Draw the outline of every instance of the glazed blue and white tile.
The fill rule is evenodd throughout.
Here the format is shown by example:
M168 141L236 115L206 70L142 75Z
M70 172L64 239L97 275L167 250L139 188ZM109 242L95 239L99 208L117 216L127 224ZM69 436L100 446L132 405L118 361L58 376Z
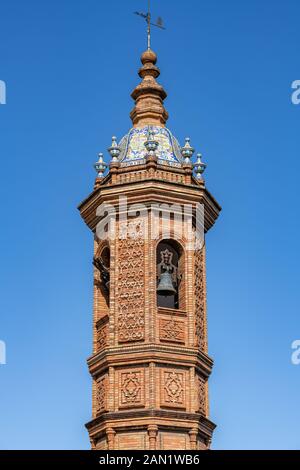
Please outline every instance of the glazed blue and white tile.
M142 128L132 128L129 133L122 138L119 145L121 152L119 158L119 160L122 166L126 166L140 164L145 162L147 151L145 147L145 143L147 139L150 130L154 133L154 137L159 143L156 153L158 159L158 163L174 166L182 166L182 158L179 145L177 140L167 128L156 126L146 126Z

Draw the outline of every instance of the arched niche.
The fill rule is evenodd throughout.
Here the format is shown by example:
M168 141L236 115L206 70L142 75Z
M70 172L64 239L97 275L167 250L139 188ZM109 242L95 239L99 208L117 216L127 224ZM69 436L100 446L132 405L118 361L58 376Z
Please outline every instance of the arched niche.
M183 279L184 271L184 251L180 243L172 239L166 239L159 242L156 249L156 267L157 289L157 304L158 308L183 309L185 308L185 291ZM159 290L165 282L172 287L175 293L167 295ZM162 274L168 272L168 276L162 276Z
M98 269L99 273L99 283L98 287L100 288L102 295L108 307L109 303L110 279L110 249L108 245L103 246L98 249L93 261L94 266Z

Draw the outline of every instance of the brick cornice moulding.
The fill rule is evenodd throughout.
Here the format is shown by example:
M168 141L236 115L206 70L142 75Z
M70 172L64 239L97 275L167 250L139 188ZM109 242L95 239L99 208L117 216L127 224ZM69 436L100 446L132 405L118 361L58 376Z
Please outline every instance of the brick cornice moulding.
M197 203L203 204L205 209L204 213L205 231L207 231L213 226L219 215L221 208L217 202L209 192L204 188L188 187L185 185L179 189L177 183L174 187L168 182L164 183L151 181L146 181L133 186L131 182L127 187L122 187L117 190L114 186L113 191L107 187L99 192L92 193L91 197L81 203L78 208L82 217L91 230L95 232L99 219L96 215L97 208L103 203L112 204L115 208L117 215L119 208L119 196L126 196L127 200L128 206L141 202L150 209L152 204L180 204L178 205L191 204L195 210Z
M155 422L161 431L165 430L166 431L176 428L176 431L183 431L188 428L197 427L201 435L206 438L211 438L213 432L216 426L212 421L198 413L187 413L183 411L179 411L154 409L152 410L141 410L112 412L104 413L86 424L86 427L92 436L96 437L99 433L103 432L104 425L109 421L110 426L117 428L120 430L126 430L126 426L124 426L124 420L135 422L135 429L145 429L150 424L148 419L155 418ZM166 425L165 420L169 421L171 423ZM162 422L159 421L160 418Z
M140 365L154 363L158 366L165 365L176 365L180 367L190 367L194 366L206 377L210 376L213 365L213 360L207 355L201 351L191 348L187 348L176 345L176 351L174 351L174 346L154 345L139 345L128 347L124 346L115 348L106 348L100 352L91 356L87 361L90 372L93 376L97 376L109 367L115 367L127 365Z

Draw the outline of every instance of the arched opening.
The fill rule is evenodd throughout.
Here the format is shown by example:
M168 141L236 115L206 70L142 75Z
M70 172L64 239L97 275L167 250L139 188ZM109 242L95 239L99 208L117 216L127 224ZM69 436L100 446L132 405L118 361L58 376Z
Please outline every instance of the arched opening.
M93 262L94 266L97 268L100 274L100 285L101 291L106 302L109 306L109 301L110 279L110 250L108 246L105 246L99 255L95 256Z
M157 307L179 309L183 308L184 303L184 293L181 287L184 267L183 252L181 245L174 240L163 240L158 245L156 254L157 276Z

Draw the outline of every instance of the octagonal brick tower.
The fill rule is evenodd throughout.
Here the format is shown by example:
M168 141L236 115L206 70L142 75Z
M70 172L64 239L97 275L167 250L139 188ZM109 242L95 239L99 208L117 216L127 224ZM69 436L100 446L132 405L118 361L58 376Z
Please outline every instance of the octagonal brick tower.
M209 420L208 380L213 364L207 350L206 302L205 243L195 244L197 225L196 215L199 205L204 208L204 233L212 227L219 214L220 206L208 191L201 176L204 167L199 156L197 164L192 165L190 159L194 151L187 140L185 146L180 147L177 140L165 126L168 116L163 103L167 93L156 80L160 72L156 65L156 54L150 49L141 56L142 66L139 72L142 81L131 94L136 104L130 115L133 126L118 145L115 137L109 151L112 157L106 176L102 156L96 166L98 173L93 191L79 206L80 214L94 235L94 283L93 350L87 363L93 380L92 405L92 418L86 425L93 449L151 449L209 449L215 425ZM106 228L114 228L109 234ZM183 216L186 207L188 216Z

